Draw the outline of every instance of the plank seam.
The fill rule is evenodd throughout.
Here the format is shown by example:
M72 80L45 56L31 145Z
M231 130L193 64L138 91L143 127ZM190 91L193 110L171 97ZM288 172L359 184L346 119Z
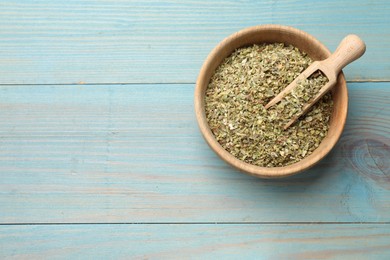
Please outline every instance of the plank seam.
M37 83L31 84L0 84L0 86L76 86L74 85L81 86L92 86L101 85L105 86L114 85L194 85L197 83L195 82L182 82L160 83L156 82L152 83L144 83L140 82L132 83L123 83L117 82L119 83L81 83L83 84L77 83L45 83L41 84ZM350 81L347 81L347 83L389 83L390 81L390 80L354 80Z
M385 221L383 222L109 222L103 223L99 222L95 223L84 223L80 222L72 223L15 223L0 223L0 226L38 226L61 225L354 225L358 224L363 225L370 225L374 224L383 225L390 225L390 221Z

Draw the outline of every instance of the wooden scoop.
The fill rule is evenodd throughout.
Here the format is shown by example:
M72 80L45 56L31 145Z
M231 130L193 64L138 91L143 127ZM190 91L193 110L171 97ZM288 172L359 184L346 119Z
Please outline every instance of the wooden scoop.
M348 35L343 39L334 53L328 58L322 61L315 61L282 91L265 106L266 110L283 99L285 95L289 93L297 84L299 82L311 76L315 72L319 70L330 80L320 89L319 93L303 106L301 113L294 115L290 121L285 125L284 129L286 129L296 121L301 116L306 113L313 104L314 104L335 85L337 81L337 77L343 67L362 56L366 49L365 43L356 35Z

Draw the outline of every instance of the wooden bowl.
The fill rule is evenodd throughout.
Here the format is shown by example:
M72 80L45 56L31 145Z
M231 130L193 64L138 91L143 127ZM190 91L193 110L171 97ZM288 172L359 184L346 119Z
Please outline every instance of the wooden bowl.
M332 91L334 106L333 112L330 121L330 125L328 133L318 148L311 155L296 163L282 167L261 167L244 162L236 158L227 151L218 143L210 129L205 114L205 92L210 79L218 65L237 48L243 47L255 44L268 43L281 43L290 44L297 47L308 54L313 60L322 60L326 58L330 55L330 51L320 42L312 36L300 30L290 27L278 25L263 25L246 28L228 37L218 44L208 56L201 69L197 80L195 92L195 110L196 116L201 133L210 147L225 161L236 168L246 173L257 177L268 178L277 178L289 176L310 168L326 156L335 145L342 133L346 121L348 104L348 98L346 82L343 73L340 73L337 83Z

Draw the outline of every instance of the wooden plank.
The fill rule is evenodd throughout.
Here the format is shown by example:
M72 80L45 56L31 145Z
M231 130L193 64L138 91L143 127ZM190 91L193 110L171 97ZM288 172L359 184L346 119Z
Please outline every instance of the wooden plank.
M142 1L78 0L60 1L28 0L24 1L4 0L0 2L0 84L63 84L83 82L90 83L193 83L206 56L217 43L234 32L246 27L261 24L275 23L293 26L309 32L333 50L344 36L350 33L357 33L367 42L367 52L362 59L352 64L345 70L347 79L353 81L370 80L390 80L390 71L388 66L390 39L389 35L390 11L389 2L384 0L376 1L336 0L316 2L299 0L287 1L238 1L232 0L200 1Z
M197 128L193 108L193 85L108 85L84 86L80 85L8 86L0 86L0 206L0 223L57 223L170 222L234 221L239 222L263 221L268 222L311 221L348 221L357 222L390 220L390 130L388 126L390 119L390 83L353 83L348 85L350 90L350 112L345 132L337 146L329 156L313 169L289 179L275 180L261 180L239 173L220 160L206 145Z
M58 225L0 226L0 257L5 258L38 259L46 258L77 259L81 257L91 259L128 259L234 259L243 258L254 259L388 259L390 255L390 226L380 224L354 225L274 225L246 224L220 225L210 224L176 225L172 224L164 225L122 225Z

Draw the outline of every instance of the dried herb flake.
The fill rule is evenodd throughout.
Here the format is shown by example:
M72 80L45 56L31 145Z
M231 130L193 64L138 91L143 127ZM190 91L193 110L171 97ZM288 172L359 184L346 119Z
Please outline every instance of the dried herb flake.
M303 117L285 131L283 127L288 119L300 111L303 105L309 101L328 80L325 76L319 73L303 81L279 103L267 111L264 106L313 62L311 58L293 46L276 43L272 44L255 45L238 49L223 61L216 70L210 81L206 92L205 101L206 117L212 132L221 146L237 158L248 163L265 167L285 166L299 161L312 153L319 145L327 133L333 106L331 94L327 94Z

